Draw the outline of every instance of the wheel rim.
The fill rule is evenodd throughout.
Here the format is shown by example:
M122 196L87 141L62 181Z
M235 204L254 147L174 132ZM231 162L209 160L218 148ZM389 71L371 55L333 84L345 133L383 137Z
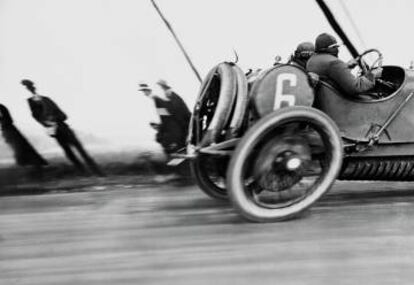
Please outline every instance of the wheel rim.
M342 160L342 147L337 128L327 116L319 111L305 107L292 107L287 110L280 110L261 119L255 128L248 132L237 149L231 161L228 174L228 187L233 203L245 217L255 221L273 221L287 218L300 212L308 207L330 188L340 169ZM309 148L310 153L302 152L299 156L309 157L308 161L302 159L304 169L302 169L299 178L293 179L290 185L284 189L267 189L258 180L252 169L255 165L264 164L260 159L260 148L265 149L267 143L271 144L271 140L275 137L279 139L286 137L295 137L302 145L305 140L306 144L303 149ZM319 172L309 171L317 164ZM298 134L298 130L305 130L304 134ZM286 150L279 147L279 152ZM262 177L267 174L262 173ZM294 131L290 130L293 126ZM275 159L271 156L270 160Z
M244 192L258 206L270 209L276 209L285 208L297 203L310 195L319 184L319 182L325 178L329 164L325 164L322 166L319 160L329 160L327 156L332 150L328 150L324 155L320 155L316 149L311 147L306 139L306 135L313 135L315 139L326 147L328 146L323 143L323 139L315 129L310 131L310 124L303 122L301 128L306 128L309 134L301 135L296 135L285 133L268 140L266 137L273 134L264 134L260 141L254 147L259 149L252 152L247 158L242 174L246 182ZM289 129L291 127L296 128L297 123L287 123L274 130L276 133L283 128ZM320 169L319 173L312 170L316 165ZM299 164L297 167L289 166L291 162ZM253 170L250 169L249 165L255 165Z
M197 180L197 182L200 187L205 193L211 197L221 199L227 200L228 196L226 188L226 184L225 175L228 163L228 158L227 160L223 158L221 159L208 155L201 155L191 164L193 173Z
M194 118L195 120L196 138L197 141L201 141L206 134L207 131L213 118L218 104L220 83L217 79L216 81L216 76L213 76L213 80L211 82L211 86L209 87L209 91L204 94L203 98L200 100L196 110L197 116Z

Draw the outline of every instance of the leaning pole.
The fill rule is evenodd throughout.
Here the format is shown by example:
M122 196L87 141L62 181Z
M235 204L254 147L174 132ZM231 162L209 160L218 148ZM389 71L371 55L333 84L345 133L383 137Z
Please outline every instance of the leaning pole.
M324 0L316 0L317 4L318 4L329 23L333 29L338 35L341 39L342 41L348 49L352 56L355 58L359 56L359 53L347 36L344 31L335 18L333 14L327 5Z
M195 74L200 83L202 82L201 76L199 74L191 59L185 50L182 44L177 36L174 31L172 27L159 8L155 1L156 0L151 0L152 3L157 12L173 36L175 40L185 57L191 68Z

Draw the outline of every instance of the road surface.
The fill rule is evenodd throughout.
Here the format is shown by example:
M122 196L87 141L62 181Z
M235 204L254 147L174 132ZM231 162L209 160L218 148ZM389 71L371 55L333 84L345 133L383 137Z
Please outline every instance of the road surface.
M29 195L0 197L0 285L29 284L33 285L62 284L308 284L414 284L414 183L373 183L341 182L336 185L328 196L301 218L287 222L268 224L257 224L246 222L228 204L215 201L206 196L195 186L177 186L165 184L157 186L128 185L92 186L76 190Z

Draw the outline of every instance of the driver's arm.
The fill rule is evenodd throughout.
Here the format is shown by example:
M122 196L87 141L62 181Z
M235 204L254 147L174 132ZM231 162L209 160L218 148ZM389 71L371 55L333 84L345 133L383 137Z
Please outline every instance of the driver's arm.
M346 63L348 68L351 69L355 68L358 64L357 60L353 58L351 59Z
M357 67L359 65L357 60L353 58L347 62L347 67L352 70L353 69ZM360 67L362 70L362 74L364 74L368 73L369 67L365 61L361 60L361 62L362 66Z
M365 76L355 77L351 72L346 63L340 60L337 60L330 63L329 68L329 77L349 95L354 96L367 91L371 89L375 86L375 79L374 75L369 73Z

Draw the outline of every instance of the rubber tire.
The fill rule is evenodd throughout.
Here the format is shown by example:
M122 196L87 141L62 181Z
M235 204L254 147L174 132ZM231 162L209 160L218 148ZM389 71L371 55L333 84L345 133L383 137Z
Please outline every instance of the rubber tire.
M229 125L233 126L234 132L239 133L242 126L241 118L236 121L231 119L233 105L236 104L237 114L235 115L242 116L247 108L247 90L243 72L236 66L230 63L223 62L211 69L202 83L198 97L198 101L205 100L206 93L211 81L215 74L219 75L221 82L221 86L218 100L214 115L209 124L207 130L203 133L201 138L196 138L195 131L195 121L194 114L197 112L194 110L189 129L189 136L187 141L193 144L197 147L204 147L219 141L223 130ZM203 168L202 159L198 157L190 161L190 167L192 174L201 190L210 197L221 200L228 200L227 190L216 186Z
M200 156L190 161L190 168L192 175L195 179L197 184L203 192L212 198L219 200L224 200L228 201L228 195L227 190L219 187L211 180L207 173L203 168L202 158Z
M213 143L217 143L224 129L229 124L232 107L236 99L237 87L237 83L236 72L230 63L224 62L219 64L210 71L209 75L203 83L198 99L199 100L204 100L205 93L211 81L212 76L217 73L220 78L221 83L217 105L213 116L199 144L202 146L207 146Z
M232 68L235 73L237 82L236 89L237 89L236 98L234 105L234 110L229 127L227 131L226 138L232 138L239 137L243 132L246 124L247 118L246 114L247 114L248 103L249 101L248 90L247 79L244 73L237 65L233 65Z
M236 149L230 161L227 173L227 188L230 199L234 206L242 216L251 221L258 222L275 222L293 218L307 209L325 193L329 190L338 175L341 168L343 156L343 149L341 137L335 123L325 114L320 111L310 107L297 106L293 107L283 108L269 114L261 119L254 125L249 130L242 139ZM284 208L276 209L263 208L258 205L249 199L244 190L244 184L243 171L246 160L255 146L267 132L284 123L304 120L319 126L327 136L332 149L331 160L331 167L327 172L326 176L319 184L312 194L294 204Z

